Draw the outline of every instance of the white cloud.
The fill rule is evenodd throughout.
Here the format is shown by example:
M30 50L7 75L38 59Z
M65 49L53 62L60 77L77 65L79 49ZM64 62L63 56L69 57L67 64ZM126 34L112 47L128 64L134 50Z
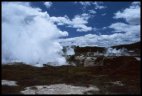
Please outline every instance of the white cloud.
M117 14L116 12L114 17L115 19L122 18L128 22L130 24L140 24L140 5L138 3L140 2L133 2L130 7L125 9L126 10L120 11L118 11Z
M108 35L104 35L88 34L83 36L71 38L65 39L61 39L60 41L61 45L66 46L76 45L77 46L83 46L81 47L86 46L94 46L109 47L114 45L125 44L131 43L135 42L140 41L140 40L141 39L136 37L138 36L129 34L123 33L125 34L121 33L116 33L114 34Z
M71 22L71 21L67 16L61 17L57 17L53 16L49 19L53 22L58 24L56 25L61 25L70 24Z
M115 32L125 32L129 30L128 26L129 27L130 26L124 23L118 22L119 23L115 23L109 26L109 28L111 28L115 29ZM125 29L125 30L124 31L124 29Z
M50 8L52 6L52 2L44 2L44 5L48 8Z
M81 15L76 15L72 20L72 26L75 28L77 28L77 31L82 32L87 32L92 30L92 27L89 27L85 25L88 23L88 19L90 18L88 14L83 14Z
M72 23L76 25L85 24L89 23L85 20L85 18L84 17L77 15L72 19Z
M123 42L128 41L126 42L131 42L140 40L140 7L138 2L132 2L131 6L130 7L125 9L122 11L120 11L116 12L114 18L117 19L121 18L125 20L127 23L119 22L114 23L109 26L109 28L111 28L115 30L112 32L119 32L123 35L120 35L121 37L119 37L123 40L121 41ZM125 36L125 40L124 38L122 38L123 36Z
M81 5L86 6L90 6L91 4L91 2L86 2L88 1L84 2L79 2Z
M89 10L89 13L92 14L96 14L96 11L94 10Z
M124 9L123 13L122 11L120 17L126 19L126 20L127 21L128 21L128 24L123 23L121 22L117 22L110 25L109 28L115 29L113 30L114 34L106 35L102 35L90 34L78 37L66 39L63 39L59 42L63 45L66 46L66 45L70 46L70 45L87 46L102 46L107 47L115 45L124 44L126 44L135 42L140 41L140 24L137 22L141 22L137 20L136 21L134 17L137 17L138 16L139 13L136 12L137 16L136 16L133 17L132 13L133 13L134 10L132 9L134 8L135 9L135 8L137 9L134 5L134 3L131 3L133 4L128 8L126 8L127 10ZM107 29L109 27L103 27L103 30ZM127 20L129 18L132 21L136 23L129 22L131 21L129 20ZM131 13L130 15L129 17L129 13ZM138 9L137 11L140 12ZM128 13L127 14L127 15L124 14ZM138 17L139 19L141 18L139 17ZM135 4L137 4L136 2ZM97 29L96 31L98 31ZM128 10L130 11L127 11Z
M11 2L12 3L18 4L21 5L28 6L29 7L30 6L30 2L20 2L16 1L18 2ZM8 2L3 1L2 4L5 4L10 3Z
M68 36L70 34L66 31L59 31L59 33L63 36Z
M102 2L93 2L93 5L95 5L95 9L103 9L108 8L102 4L104 3Z
M79 1L81 2L75 2L75 4L81 4L83 6L83 10L87 8L89 6L91 6L91 2L87 1L85 2Z
M107 35L103 35L89 34L83 36L71 38L65 39L60 40L60 43L64 46L69 46L73 45L82 46L98 46L109 47L114 45L127 44L140 41L140 7L138 2L133 2L131 6L130 7L116 13L114 18L116 19L123 18L125 21L126 19L127 25L126 23L118 22L111 24L109 27L110 28L114 29L114 34ZM103 27L103 30L107 29L108 27Z
M29 64L36 65L37 63L41 64L49 62L55 62L60 65L67 63L64 57L62 57L62 47L59 43L58 41L59 37L63 36L67 36L69 34L65 31L61 31L54 23L50 21L50 17L48 13L46 12L42 12L41 9L37 8L34 8L26 5L21 2L22 3L11 2L7 3L2 3L2 62L6 62L4 61L10 62L16 60L24 62Z
M60 17L51 17L50 20L55 23L57 23L57 25L67 25L67 27L76 28L78 32L87 32L92 30L92 27L88 27L86 24L88 23L88 20L91 16L88 14L84 13L80 15L75 15L73 19L69 19L69 17L68 16Z
M140 25L131 25L119 22L115 23L109 26L109 28L113 28L115 32L121 32L134 33L140 33Z
M87 7L92 5L93 7L94 5L94 9L103 9L108 8L102 4L104 3L102 2L98 1L100 2L96 1L94 2L90 1L86 1L84 2L75 2L75 4L79 4L78 3L82 5L84 10L85 9L87 8Z
M131 8L132 6L137 7L135 6L139 7L140 5L140 1L134 1L133 3L132 1L132 5Z
M76 30L79 32L87 32L92 30L92 27L88 27L84 25L78 25L73 27L81 27Z

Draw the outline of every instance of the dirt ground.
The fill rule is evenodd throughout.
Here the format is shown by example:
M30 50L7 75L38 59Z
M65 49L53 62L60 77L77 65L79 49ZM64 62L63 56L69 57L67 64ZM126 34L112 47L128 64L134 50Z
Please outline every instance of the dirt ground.
M18 86L2 86L2 94L21 94L20 91L29 86L43 85L58 84L63 84L61 83L68 84L78 86L82 86L86 87L90 85L92 85L97 86L100 90L99 92L95 93L91 92L94 94L140 94L140 89L141 91L140 84L140 61L137 60L132 57L125 57L121 56L123 57L119 57L111 59L106 59L104 62L104 66L85 67L81 66L75 67L77 66L58 66L54 67L52 66L40 67L36 67L24 64L23 63L11 65L2 65L2 80L12 80L17 82Z

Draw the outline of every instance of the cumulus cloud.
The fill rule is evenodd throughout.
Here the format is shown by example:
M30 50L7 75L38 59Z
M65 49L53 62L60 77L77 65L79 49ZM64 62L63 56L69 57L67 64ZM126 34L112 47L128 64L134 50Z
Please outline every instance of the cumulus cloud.
M44 2L44 5L47 7L45 8L50 8L52 6L52 2Z
M83 36L71 38L65 39L61 39L60 41L61 45L66 46L74 46L72 45L79 46L83 46L81 47L88 46L94 46L109 47L115 45L123 44L127 44L135 42L140 41L140 38L139 38L135 35L128 34L124 33L125 34L120 33L116 33L114 34L108 35L104 35L88 34Z
M92 30L92 27L88 27L86 24L88 23L88 20L91 16L88 14L84 13L80 15L75 15L73 19L71 19L67 16L61 17L56 17L54 16L50 18L51 21L55 23L57 23L57 25L67 25L67 27L76 28L78 32L87 32Z
M137 32L135 33L140 33L140 25L131 25L119 22L118 22L116 23L115 23L109 26L109 28L115 29L114 30L114 32L122 32L133 33Z
M107 7L102 4L104 3L99 1L98 3L97 1L93 2L86 1L84 2L75 2L76 5L78 3L82 5L85 10L87 8L85 7L92 6L90 5L94 6L94 9L105 9Z
M94 10L89 10L89 13L92 14L96 14L96 11Z
M65 15L64 17L59 17L53 16L49 19L53 22L58 24L56 25L67 25L71 24L71 21L68 16Z
M85 2L79 2L80 4L86 6L90 6L91 4L92 3L87 1Z
M105 3L98 1L100 2L96 1L92 2L93 1L88 1L82 2L83 1L79 2L75 2L75 4L79 4L83 6L82 10L83 12L87 12L87 15L88 13L91 17L95 17L93 16L96 15L97 11L100 10L107 8L104 4Z
M117 19L121 18L125 20L128 23L118 22L112 24L108 27L104 27L101 29L106 30L108 28L114 29L113 32L115 33L108 35L104 35L88 34L83 36L72 38L64 39L60 40L60 43L64 46L74 45L81 46L96 46L109 47L115 45L123 44L127 44L140 41L140 3L138 2L132 2L132 3L129 8L127 8L121 11L116 12L114 18ZM97 29L96 31L98 31Z
M91 5L91 2L88 1L84 2L80 1L82 2L76 2L74 3L78 3L82 5L84 10L85 9L87 9L85 8Z
M126 20L126 22L128 22L130 24L140 24L140 4L139 3L141 2L132 2L131 6L130 7L123 10L124 11L118 11L117 14L116 12L114 17L115 19L124 18L122 19Z
M3 63L7 62L11 62L16 60L27 63L28 64L36 65L37 64L41 66L46 63L51 62L56 62L56 64L61 65L66 63L66 61L64 57L62 57L62 47L58 41L59 37L66 36L68 35L68 32L64 31L61 31L51 20L50 22L50 17L48 13L46 12L42 12L41 9L37 8L34 8L24 3L9 2L7 3L2 3L2 61Z
M93 2L93 5L95 5L95 9L103 9L108 8L102 4L104 3L102 2Z
M82 32L87 32L92 30L92 27L89 27L85 25L88 23L88 19L90 18L89 15L84 13L85 14L80 15L76 15L72 20L72 25L71 26L78 29L77 30L77 31Z
M125 36L128 37L126 36L131 36L131 39L140 38L140 6L139 2L132 2L132 3L129 8L127 8L121 11L116 12L114 18L117 19L121 18L125 20L127 23L119 22L114 23L109 26L109 28L115 29L114 30L114 32L125 32Z

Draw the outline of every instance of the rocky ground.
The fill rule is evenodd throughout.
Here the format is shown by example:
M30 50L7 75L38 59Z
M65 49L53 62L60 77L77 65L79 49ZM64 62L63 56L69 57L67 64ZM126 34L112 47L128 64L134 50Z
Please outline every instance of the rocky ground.
M26 87L25 90L21 91L22 94L91 94L90 91L92 91L97 93L99 90L96 86L92 86L86 87L75 86L64 84L51 84L53 85L48 85L38 86Z
M104 60L104 65L102 66L92 66L88 67L80 66L57 66L55 67L51 66L41 67L41 68L23 64L23 63L11 65L2 65L2 80L11 80L16 81L18 86L12 86L2 85L2 94L24 94L20 92L24 90L27 87L47 85L46 86L57 84L66 84L70 86L76 86L80 88L89 88L89 86L97 86L95 87L99 89L99 91L92 91L88 94L140 94L140 61L133 57L127 56L129 57L124 56L120 56L120 57L113 58L109 58ZM63 88L65 86L59 86ZM85 92L81 94L86 94Z
M138 43L126 45L114 46L110 49L106 49L101 47L82 47L84 48L76 47L75 50L75 54L70 56L69 55L65 55L68 62L68 65L60 66L52 66L45 64L44 63L44 67L37 67L18 62L11 65L11 63L5 65L4 63L2 66L2 94L102 94L140 94L141 87L140 86L141 81L140 74L141 67L140 62L141 64L140 51L140 42L138 42Z

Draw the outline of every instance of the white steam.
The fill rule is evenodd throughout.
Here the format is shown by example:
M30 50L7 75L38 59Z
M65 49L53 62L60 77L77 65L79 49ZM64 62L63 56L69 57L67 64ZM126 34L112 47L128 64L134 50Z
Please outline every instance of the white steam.
M67 36L68 34L66 31L64 32L59 29L58 29L56 25L50 21L50 17L48 13L46 12L42 12L41 9L37 8L33 8L28 4L16 2L8 2L10 3L3 2L2 5L2 62L11 62L16 60L30 64L34 65L38 64L38 66L49 62L55 62L59 65L65 64L66 62L65 58L62 55L62 46L59 44L58 39L59 37L63 36Z
M66 49L67 53L66 51L66 55L74 55L75 54L74 49L72 46L67 46Z
M113 48L109 47L111 48L107 48L105 54L105 56L129 56L128 51L128 50L124 48L120 49Z

